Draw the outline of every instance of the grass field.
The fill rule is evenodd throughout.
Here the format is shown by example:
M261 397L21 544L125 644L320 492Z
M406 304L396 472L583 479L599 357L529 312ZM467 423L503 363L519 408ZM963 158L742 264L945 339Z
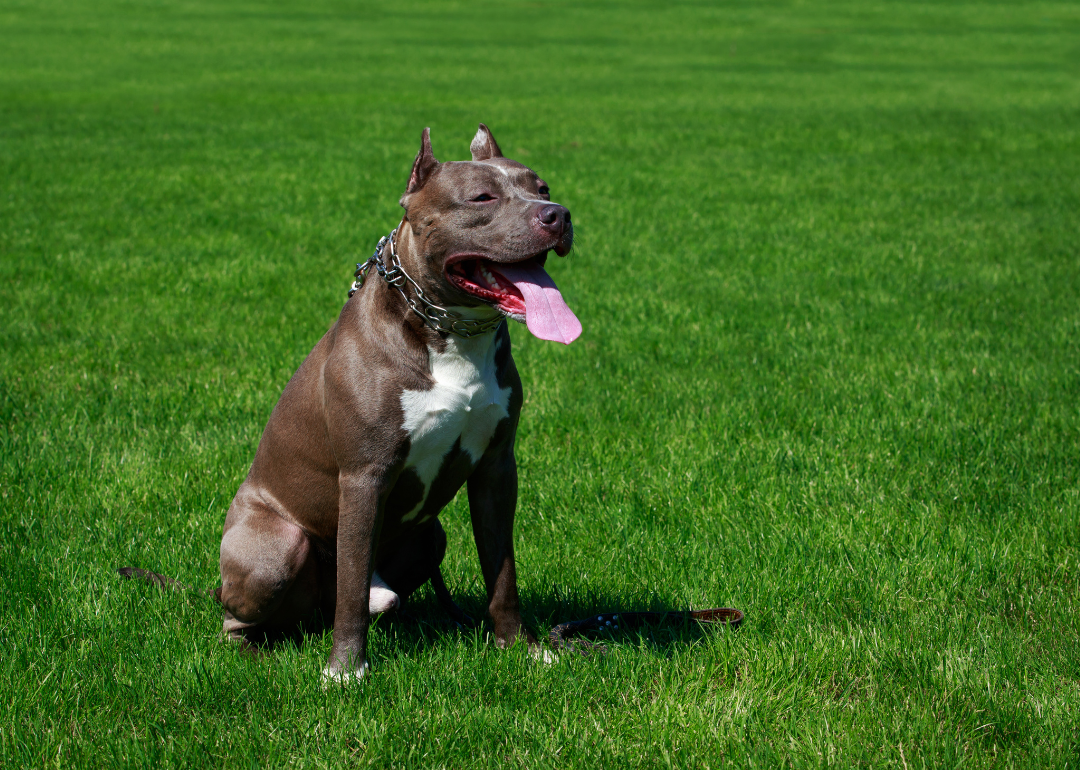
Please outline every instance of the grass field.
M412 3L4 2L0 23L0 765L21 766L723 767L728 766L1065 767L1080 765L1080 9L1076 3ZM412 619L381 618L370 636L375 674L356 688L321 689L329 633L254 660L223 642L216 606L118 580L118 565L147 566L199 586L215 585L221 524L280 389L341 308L354 266L400 217L397 202L425 125L440 159L463 159L478 121L488 122L506 153L538 169L575 216L577 248L550 268L586 331L567 349L511 329L527 396L519 438L518 569L527 620L537 631L605 609L735 606L747 613L742 630L616 636L607 655L534 666L520 648L500 653L479 633L448 631L428 589L411 603ZM451 541L444 572L460 602L477 615L485 600L463 494L442 515Z

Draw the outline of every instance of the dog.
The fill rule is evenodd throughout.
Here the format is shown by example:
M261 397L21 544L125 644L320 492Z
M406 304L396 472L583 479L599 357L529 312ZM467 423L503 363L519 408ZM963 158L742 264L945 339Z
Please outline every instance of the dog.
M319 616L333 623L333 645L322 675L331 682L361 678L369 668L366 643L371 614L391 609L429 578L444 605L453 605L438 570L447 544L437 514L466 485L472 526L487 594L487 608L497 646L507 647L521 637L535 654L539 645L521 619L512 535L517 495L514 443L523 389L513 360L506 319L522 322L538 338L569 344L580 335L582 326L543 267L550 252L565 257L574 243L570 210L552 201L548 185L531 169L504 156L488 127L480 123L466 162L437 162L426 128L401 201L403 220L358 270L352 294L335 322L287 384L266 425L251 469L228 509L220 549L221 599L226 634L240 641L261 633L298 627Z

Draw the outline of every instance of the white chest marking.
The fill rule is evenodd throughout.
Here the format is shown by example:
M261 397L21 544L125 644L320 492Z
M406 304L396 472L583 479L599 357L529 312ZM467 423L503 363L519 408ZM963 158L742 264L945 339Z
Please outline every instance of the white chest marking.
M445 456L460 438L461 446L474 463L478 462L486 450L498 423L507 416L511 387L499 388L494 360L498 344L494 333L465 339L450 335L446 350L441 353L429 349L430 367L434 385L430 390L403 390L400 403L404 414L403 429L409 434L411 445L405 465L415 471L424 487L421 501L403 517L403 522L415 518L421 510Z

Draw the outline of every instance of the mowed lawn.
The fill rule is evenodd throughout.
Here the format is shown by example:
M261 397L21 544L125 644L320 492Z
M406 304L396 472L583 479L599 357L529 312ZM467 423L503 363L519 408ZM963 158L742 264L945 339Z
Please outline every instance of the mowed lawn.
M1074 3L663 3L7 2L0 13L0 765L22 766L718 767L722 766L1077 767L1080 751L1080 8ZM569 348L511 329L527 396L516 446L521 483L515 543L526 619L541 635L558 623L609 610L734 606L747 613L741 630L658 630L614 636L606 654L534 665L521 648L498 652L483 633L452 630L426 587L399 618L380 618L370 635L374 674L355 688L322 688L329 632L253 660L220 639L220 610L209 601L120 581L117 566L147 566L199 587L215 586L222 521L281 388L342 307L354 267L399 220L398 200L425 125L440 159L465 159L478 121L488 123L507 154L536 168L575 217L577 247L549 268L586 330ZM464 607L480 616L484 595L463 494L442 515L451 542L443 573Z

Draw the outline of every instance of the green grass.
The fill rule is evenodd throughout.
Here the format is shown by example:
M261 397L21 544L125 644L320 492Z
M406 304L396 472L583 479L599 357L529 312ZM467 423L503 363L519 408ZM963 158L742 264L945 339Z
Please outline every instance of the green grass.
M1077 767L1080 753L1080 8L1074 3L407 3L6 2L0 13L0 762L10 766L718 766ZM607 655L533 666L520 648L500 653L482 637L415 621L380 619L370 638L376 673L358 688L322 690L318 674L331 645L328 633L254 661L221 640L217 607L118 580L116 566L147 566L201 587L215 584L221 523L272 406L291 373L340 310L354 266L398 220L398 199L425 125L440 159L462 159L478 121L489 123L506 153L537 168L574 215L579 245L551 269L586 330L568 349L512 331L527 396L520 433L519 572L527 620L538 630L600 610L727 605L747 612L741 631L619 636ZM472 613L484 600L463 498L446 510L448 584ZM426 588L411 611L435 622L442 617Z

